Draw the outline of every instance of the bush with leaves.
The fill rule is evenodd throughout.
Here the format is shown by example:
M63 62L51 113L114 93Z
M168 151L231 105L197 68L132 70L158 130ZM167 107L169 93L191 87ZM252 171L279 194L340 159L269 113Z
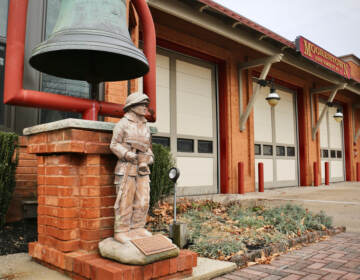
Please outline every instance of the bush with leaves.
M152 148L154 155L154 163L150 167L151 174L150 177L151 182L150 185L151 190L150 191L150 209L152 209L156 203L165 197L173 193L174 188L174 184L168 177L168 173L171 167L175 166L175 162L168 148L166 148L159 144L153 144Z
M18 159L17 156L16 149L18 137L15 133L10 133L0 132L0 229L4 226L5 222L5 218L15 187L15 173Z

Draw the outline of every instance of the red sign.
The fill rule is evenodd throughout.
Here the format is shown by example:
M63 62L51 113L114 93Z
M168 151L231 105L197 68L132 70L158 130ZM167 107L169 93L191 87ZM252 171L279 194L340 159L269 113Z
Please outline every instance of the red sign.
M351 75L350 69L350 65L342 60L323 49L301 36L296 38L296 45L297 51L300 51L302 55L308 59L312 60L312 61L325 67L343 76L348 79L350 79Z

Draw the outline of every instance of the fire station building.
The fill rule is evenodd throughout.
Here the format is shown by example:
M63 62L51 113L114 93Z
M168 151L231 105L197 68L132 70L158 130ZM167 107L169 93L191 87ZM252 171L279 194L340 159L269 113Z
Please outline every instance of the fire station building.
M255 192L258 187L258 164L263 163L265 189L283 187L312 186L325 182L325 165L329 166L329 182L355 181L359 175L357 171L360 128L360 59L353 55L337 57L326 51L326 45L321 47L301 36L291 41L210 0L147 0L155 25L157 41L156 76L157 121L149 125L157 128L152 141L169 147L181 172L178 187L181 195L224 193L239 193L243 181L244 192ZM24 88L85 98L90 98L89 85L83 81L67 80L40 73L32 68L28 62L32 49L51 34L59 10L60 0L30 0L28 8L24 74ZM0 103L0 123L2 130L18 132L21 136L23 128L66 118L81 118L81 114L7 105ZM128 93L142 89L142 79L121 82L102 83L100 100L123 104ZM20 162L17 178L19 184L17 192L22 198L36 194L36 161L30 157ZM0 93L3 97L3 90L6 38L7 1L0 1ZM128 15L129 31L135 44L142 48L142 27L134 9L128 3ZM26 138L21 139L22 151L26 152ZM113 122L118 119L106 117L98 120Z

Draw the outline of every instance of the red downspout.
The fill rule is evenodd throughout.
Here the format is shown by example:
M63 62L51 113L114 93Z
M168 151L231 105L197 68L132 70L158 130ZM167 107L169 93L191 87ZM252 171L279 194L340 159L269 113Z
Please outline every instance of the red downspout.
M98 114L116 117L123 117L123 105L107 102L103 102L57 94L23 89L24 59L24 52L26 32L26 24L28 0L11 0L9 5L5 70L4 93L4 103L8 104L32 107L37 107L65 111L70 111L82 113L84 119L93 120L97 120ZM136 9L144 25L153 25L143 31L149 39L144 40L144 49L146 49L145 55L149 56L149 64L152 75L144 80L144 85L151 100L151 109L152 113L150 121L155 121L156 101L156 81L155 77L156 65L156 41L152 39L155 38L155 30L150 12L145 0L133 0L136 5ZM146 34L149 32L153 32L153 34Z
M144 53L148 60L149 64L149 71L143 78L143 89L144 93L148 95L150 100L149 109L150 116L147 116L147 119L151 122L156 122L156 37L155 28L152 16L148 6L145 0L131 0L139 16L143 29Z

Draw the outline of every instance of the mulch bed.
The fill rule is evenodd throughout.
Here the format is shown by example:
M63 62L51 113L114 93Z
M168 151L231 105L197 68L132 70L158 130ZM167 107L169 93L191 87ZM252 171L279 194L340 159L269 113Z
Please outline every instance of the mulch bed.
M6 224L3 229L0 229L0 255L4 255L24 252L28 252L28 242L32 242L37 240L37 219L24 219L24 220L17 222Z

